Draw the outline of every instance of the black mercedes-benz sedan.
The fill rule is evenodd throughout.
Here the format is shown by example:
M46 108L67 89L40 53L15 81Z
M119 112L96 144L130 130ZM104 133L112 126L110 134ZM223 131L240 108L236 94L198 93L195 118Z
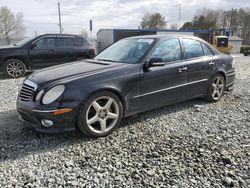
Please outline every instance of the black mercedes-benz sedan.
M44 132L58 132L78 129L83 133L89 136L106 136L119 126L122 118L124 117L170 104L195 98L202 97L211 102L215 102L220 99L224 91L232 89L234 82L235 75L233 58L228 55L222 54L206 42L198 38L189 36L155 36L141 36L128 38L118 41L103 51L92 60L82 60L86 63L77 62L53 67L38 71L28 76L24 81L19 93L17 101L17 109L22 118L32 124L36 130Z

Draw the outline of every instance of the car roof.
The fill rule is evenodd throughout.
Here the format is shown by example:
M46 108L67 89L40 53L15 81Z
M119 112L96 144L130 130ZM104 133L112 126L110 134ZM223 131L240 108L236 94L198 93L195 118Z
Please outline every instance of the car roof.
M59 34L55 33L54 34L52 33L47 33L49 34L45 34L37 36L37 37L46 36L57 36L70 37L81 37L83 36L72 34L61 34L57 33Z
M178 34L179 35L175 34L170 34L166 35L145 35L130 37L128 38L140 38L138 39L143 38L149 38L160 39L175 38L180 38L184 37L187 38L191 38L201 40L201 39L195 36L186 35L182 35Z

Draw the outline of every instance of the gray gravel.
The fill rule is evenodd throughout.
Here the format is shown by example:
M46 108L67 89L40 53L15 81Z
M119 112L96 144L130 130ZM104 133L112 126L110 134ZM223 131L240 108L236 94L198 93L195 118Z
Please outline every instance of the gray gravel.
M250 73L242 71L236 81L235 91L227 94L217 103L208 103L202 100L194 100L166 107L137 115L124 119L121 127L108 137L96 139L85 138L75 133L53 134L42 134L34 131L19 120L15 108L15 101L18 86L23 79L15 80L0 79L0 187L111 187L235 187L250 187L250 81ZM236 57L238 70L244 70L250 68L250 57Z

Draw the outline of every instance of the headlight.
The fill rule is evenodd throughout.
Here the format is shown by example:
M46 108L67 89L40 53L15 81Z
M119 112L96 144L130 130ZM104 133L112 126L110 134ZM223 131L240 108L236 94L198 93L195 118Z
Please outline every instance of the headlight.
M44 104L49 104L53 102L60 97L63 93L65 89L65 86L63 85L58 85L52 88L48 91L47 91L43 97L42 102Z
M35 100L36 101L38 101L41 97L44 92L44 90L40 90L37 94Z

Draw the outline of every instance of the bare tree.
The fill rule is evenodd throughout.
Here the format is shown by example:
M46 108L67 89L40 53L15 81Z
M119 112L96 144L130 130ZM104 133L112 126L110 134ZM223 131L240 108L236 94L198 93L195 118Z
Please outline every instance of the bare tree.
M22 13L17 13L16 16L13 12L12 14L11 10L6 6L0 8L0 36L1 36L5 37L8 43L10 44L10 37L13 36L23 36L24 34L25 29L23 23L23 17Z
M164 15L163 17L160 13L155 13L151 14L147 13L143 16L141 23L141 28L146 29L161 29L166 28L167 24L167 20L166 22Z

